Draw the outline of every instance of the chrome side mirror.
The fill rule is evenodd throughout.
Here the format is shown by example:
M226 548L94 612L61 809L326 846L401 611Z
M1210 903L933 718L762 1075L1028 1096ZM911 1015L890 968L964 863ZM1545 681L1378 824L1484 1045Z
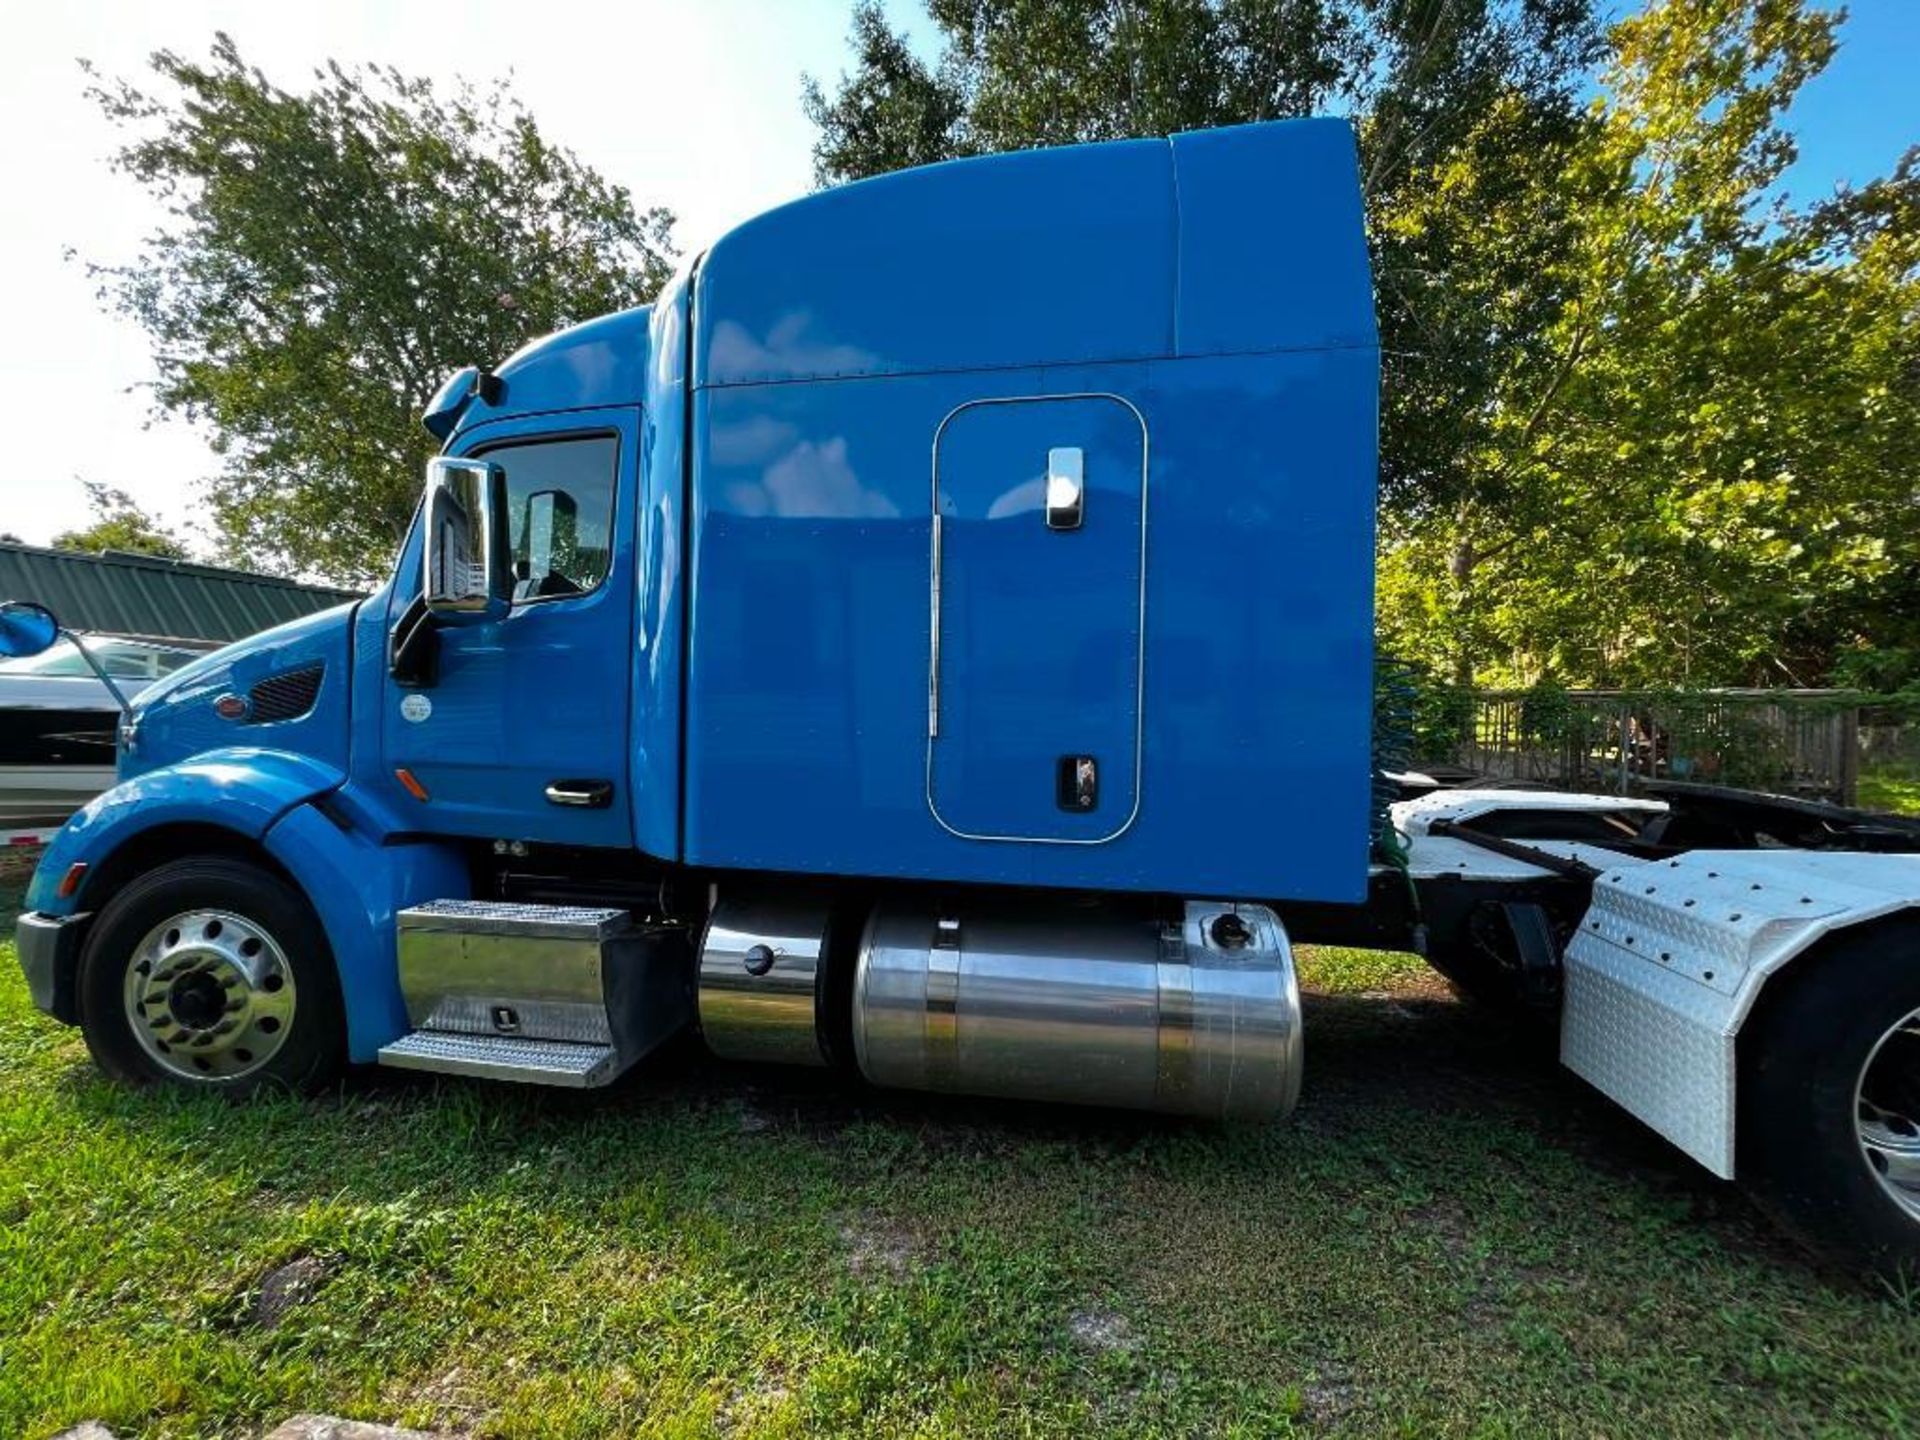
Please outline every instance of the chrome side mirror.
M60 636L61 629L53 611L37 602L9 600L0 602L0 658L25 658L40 654L50 648Z
M444 624L475 624L502 619L510 610L513 581L509 547L505 472L500 466L472 460L442 457L429 461L424 512L423 593L427 608Z

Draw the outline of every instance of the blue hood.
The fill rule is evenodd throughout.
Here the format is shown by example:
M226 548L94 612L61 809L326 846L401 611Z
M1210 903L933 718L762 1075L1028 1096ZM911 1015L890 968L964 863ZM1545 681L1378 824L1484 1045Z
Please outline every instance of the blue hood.
M348 737L349 636L355 601L291 621L200 658L143 692L133 703L131 721L124 728L118 772L122 781L209 750L238 746L256 746L296 752L345 771Z

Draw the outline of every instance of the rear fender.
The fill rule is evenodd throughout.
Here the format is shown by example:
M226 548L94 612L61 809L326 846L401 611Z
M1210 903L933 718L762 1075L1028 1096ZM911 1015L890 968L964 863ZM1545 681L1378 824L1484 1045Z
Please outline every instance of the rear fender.
M1560 1051L1563 1063L1721 1178L1734 1179L1740 1032L1768 983L1825 937L1901 911L1920 908L1920 855L1742 849L1693 852L1663 859L1635 860L1617 855L1594 884L1592 901L1566 953Z

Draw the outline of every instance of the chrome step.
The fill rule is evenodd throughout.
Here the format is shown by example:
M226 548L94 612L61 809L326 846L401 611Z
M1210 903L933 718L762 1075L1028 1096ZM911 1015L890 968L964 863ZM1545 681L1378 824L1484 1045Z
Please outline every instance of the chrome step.
M416 1031L379 1049L378 1058L383 1066L574 1088L590 1088L609 1084L626 1068L614 1046L505 1036L465 1034L439 1031Z
M630 941L636 927L622 910L463 900L441 900L401 910L396 917L399 970L410 1022L416 1031L597 1046L618 1045L609 1004L618 972L638 963Z
M395 916L398 975L412 1033L379 1049L382 1064L440 1072L581 1088L604 1085L691 1022L691 942L683 926L637 920L623 909L451 899L411 906Z

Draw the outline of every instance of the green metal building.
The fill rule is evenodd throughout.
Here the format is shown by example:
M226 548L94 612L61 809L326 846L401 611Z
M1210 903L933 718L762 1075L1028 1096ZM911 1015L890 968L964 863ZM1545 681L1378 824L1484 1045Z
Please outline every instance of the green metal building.
M277 624L360 597L356 592L188 562L113 551L95 554L0 542L0 599L34 600L51 608L65 626L82 632L203 645L221 644L246 637Z

